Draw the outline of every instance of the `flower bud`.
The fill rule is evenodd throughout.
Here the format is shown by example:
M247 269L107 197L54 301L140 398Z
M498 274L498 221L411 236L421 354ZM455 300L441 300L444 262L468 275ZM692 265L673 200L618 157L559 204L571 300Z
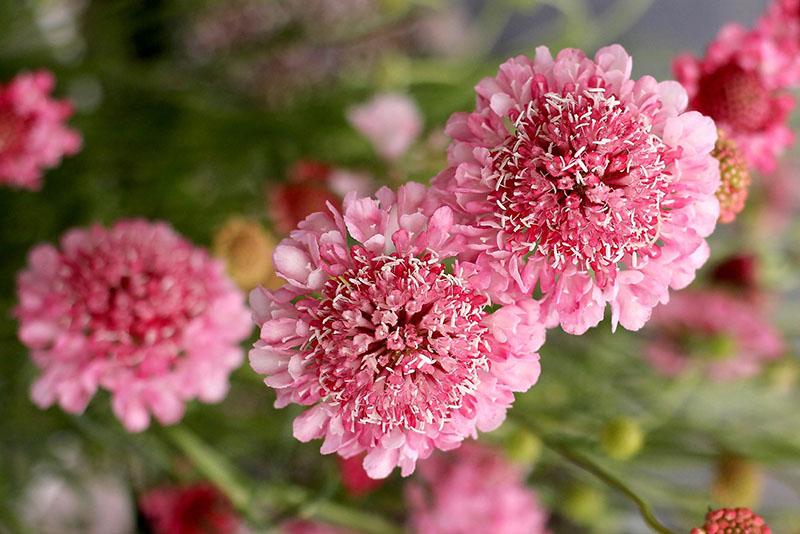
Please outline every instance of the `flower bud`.
M608 422L605 426L602 431L600 442L603 450L609 457L619 460L626 460L631 458L637 454L641 449L644 441L644 434L639 424L631 418L625 417L618 417Z

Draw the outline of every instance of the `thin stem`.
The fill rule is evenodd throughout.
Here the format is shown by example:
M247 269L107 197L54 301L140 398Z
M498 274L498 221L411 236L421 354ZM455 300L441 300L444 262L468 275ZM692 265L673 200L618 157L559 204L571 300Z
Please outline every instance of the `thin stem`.
M590 458L562 443L553 442L547 438L542 438L543 444L567 460L595 476L607 485L619 491L635 503L644 521L656 532L664 534L677 534L676 532L665 526L657 519L650 505L635 493L629 486L596 463Z
M637 507L643 520L656 532L663 534L677 534L677 532L665 526L659 521L650 505L623 481L611 473L587 456L560 440L544 433L527 419L516 414L511 415L536 433L544 445L568 461L593 475L608 486L620 492L632 501Z
M184 426L173 426L165 429L166 434L176 447L189 457L199 471L229 497L234 506L248 517L253 518L261 515L258 510L269 507L281 512L293 512L302 517L315 518L328 523L348 527L369 534L396 534L402 532L400 528L380 516L321 499L305 488L291 485L254 485L226 459Z

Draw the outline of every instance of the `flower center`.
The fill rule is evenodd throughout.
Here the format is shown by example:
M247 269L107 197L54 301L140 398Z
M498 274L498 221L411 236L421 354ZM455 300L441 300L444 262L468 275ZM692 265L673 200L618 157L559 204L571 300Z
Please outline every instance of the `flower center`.
M496 212L499 220L487 224L507 231L512 248L541 254L549 258L554 268L564 268L571 263L584 271L594 271L602 285L606 273L612 276L617 264L631 254L634 266L638 255L656 255L660 224L666 214L665 198L669 192L671 177L664 169L675 156L652 130L649 118L630 109L602 87L593 87L576 94L574 87L566 87L562 93L545 92L532 100L526 109L511 112L512 130L504 145L493 152L494 201L499 208Z
M731 63L721 67L714 71L701 77L697 97L696 107L698 111L711 117L716 121L726 124L735 130L750 132L759 131L768 123L771 112L771 100L769 92L755 73L745 71L736 64Z
M143 248L132 247L130 243L102 243L92 249L64 257L65 289L72 294L70 313L72 327L83 331L86 336L90 337L101 356L114 358L128 365L139 367L142 373L155 372L171 365L176 357L177 350L149 350L178 342L183 328L190 320L204 312L207 292L193 265L191 253L173 248L169 257L154 255ZM121 254L120 248L128 249Z
M341 276L329 280L323 289L321 299L307 299L298 303L298 308L306 308L313 318L307 356L317 367L319 384L329 403L341 405L350 425L357 422L378 425L382 432L400 428L423 432L429 424L439 427L447 421L453 411L475 400L472 396L478 385L478 371L486 366L488 346L484 338L486 330L481 324L487 299L464 286L462 279L447 272L435 254L429 253L422 257L392 255L376 256L356 245L351 251L355 265Z

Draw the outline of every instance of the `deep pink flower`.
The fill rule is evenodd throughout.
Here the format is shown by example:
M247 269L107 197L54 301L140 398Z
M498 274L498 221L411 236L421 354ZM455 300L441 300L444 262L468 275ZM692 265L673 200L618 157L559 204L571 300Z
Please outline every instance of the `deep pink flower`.
M251 365L277 393L276 407L296 403L310 407L294 421L294 436L302 441L324 437L321 452L350 457L366 451L363 466L372 478L384 478L398 465L406 476L414 470L416 459L428 457L435 448L453 449L466 437L498 427L513 399L513 391L526 391L540 374L537 350L545 338L537 304L529 300L488 313L489 299L470 285L467 271L449 262L464 246L453 231L453 214L420 184L408 183L395 193L383 187L373 198L346 197L343 216L336 211L312 214L275 249L274 261L278 275L288 282L280 291L253 290L250 300L262 336L250 353Z
M352 125L370 141L378 154L389 160L394 160L404 155L412 143L417 139L422 129L422 118L415 102L408 95L388 93L376 96L370 101L364 104L352 107L348 112L348 118Z
M762 316L759 309L746 299L741 299L722 291L688 291L674 295L669 304L655 310L651 324L653 337L645 352L647 358L659 371L669 376L677 375L693 366L699 367L711 378L717 380L728 380L751 376L759 372L764 364L781 356L784 346L780 333Z
M509 462L497 452L487 447L472 442L463 445L459 450L448 454L438 453L420 464L417 480L407 485L406 498L410 511L411 527L416 534L470 534L478 532L512 534L546 534L547 512L541 507L533 490L525 486L525 475L520 467Z
M687 53L677 57L673 64L674 75L684 86L690 98L689 109L695 109L713 118L719 128L734 140L750 165L765 173L775 171L777 158L793 140L794 136L788 125L788 117L794 105L794 98L784 90L793 83L792 64L796 59L781 49L767 32L746 29L736 24L729 24L722 29L714 42L710 44L704 58L698 59Z
M150 413L165 425L182 419L185 402L196 397L205 402L217 402L226 396L229 373L240 365L243 354L238 344L251 332L242 295L224 274L224 266L174 232L167 224L127 219L108 229L99 226L71 230L62 237L59 249L49 244L38 245L29 253L28 268L18 276L19 304L15 312L20 321L19 336L43 372L32 386L32 399L42 409L56 403L70 413L81 413L99 387L111 391L113 411L129 431L141 431L149 425Z
M163 487L152 489L140 497L139 506L154 534L232 534L238 531L240 521L229 499L215 487L206 483L199 483L191 486L181 487Z
M266 196L267 211L276 228L280 233L287 234L296 227L298 223L311 214L320 211L325 211L328 202L339 208L342 199L348 192L355 191L361 194L368 194L371 189L371 181L366 175L334 168L326 164L310 160L302 160L295 163L289 171L288 180L280 185L268 188Z
M365 453L348 458L344 458L340 456L336 457L342 484L349 495L355 497L359 497L368 494L383 485L384 480L371 478L364 469L363 464Z
M66 126L66 120L74 113L69 102L53 100L50 96L56 80L48 70L18 75L6 85L0 85L0 183L22 188L37 190L41 187L41 178L44 170L58 165L63 156L77 154L81 145L81 138L79 134Z
M458 212L458 221L471 226L469 244L481 285L498 301L516 300L539 289L550 326L560 323L567 332L579 334L603 320L606 304L611 304L613 328L619 323L632 331L645 325L653 307L668 300L668 288L679 289L689 284L709 255L705 239L714 229L720 205L714 195L719 183L719 165L710 155L717 137L713 121L696 112L684 113L686 93L675 81L658 83L652 77L630 80L632 60L618 44L598 51L593 61L577 49L562 50L554 60L547 48L539 47L534 58L520 56L503 63L496 78L486 78L477 85L477 111L452 116L446 130L453 140L449 150L449 167L435 178L435 188Z
M707 512L703 527L692 529L691 534L771 534L771 530L764 519L756 514L751 510L747 508L723 508Z

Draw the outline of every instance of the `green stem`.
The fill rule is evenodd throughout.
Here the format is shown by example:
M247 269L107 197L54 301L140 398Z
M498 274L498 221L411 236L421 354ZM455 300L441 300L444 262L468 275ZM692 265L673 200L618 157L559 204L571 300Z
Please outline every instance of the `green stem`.
M568 461L593 475L608 486L618 491L628 498L636 505L643 520L656 532L663 534L677 534L676 532L665 526L658 520L649 504L624 482L601 466L592 459L560 440L545 433L527 418L517 413L513 412L509 415L538 435L544 445Z
M638 508L641 516L647 524L656 532L663 534L677 534L676 532L665 526L657 519L650 505L621 480L596 463L592 459L563 443L557 442L545 436L539 436L545 445L568 461L590 473L606 484L628 497Z
M313 518L336 525L349 527L368 534L397 534L403 532L400 528L380 516L321 499L305 488L291 485L264 485L256 487L226 459L184 426L165 427L165 433L175 446L185 454L202 474L228 496L235 507L248 517L253 518L261 515L260 509L270 508L282 513L291 512L299 516Z

